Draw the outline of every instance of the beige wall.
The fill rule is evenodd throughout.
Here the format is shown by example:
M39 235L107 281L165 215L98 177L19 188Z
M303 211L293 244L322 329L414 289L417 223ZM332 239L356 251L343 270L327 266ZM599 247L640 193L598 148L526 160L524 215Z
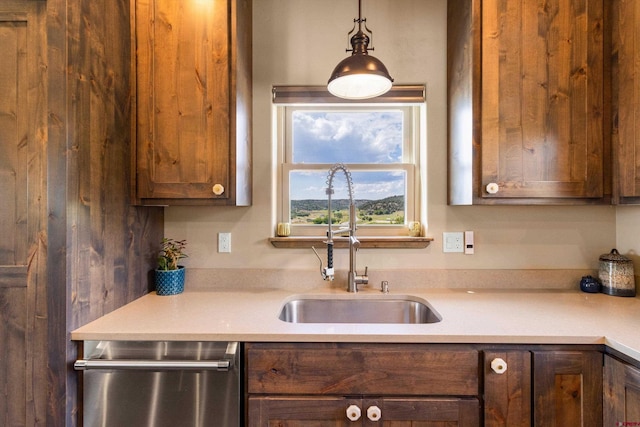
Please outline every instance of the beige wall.
M446 0L366 0L363 5L363 14L374 31L375 55L385 63L397 83L426 83L428 96L428 215L428 235L437 239L425 250L364 250L359 252L358 265L377 269L596 269L598 256L616 246L616 238L622 253L632 249L640 254L640 208L589 207L494 207L490 206L448 207L446 202ZM344 0L254 0L254 204L247 208L197 208L171 207L166 209L165 232L168 237L187 238L191 254L184 264L196 268L317 269L319 263L311 251L275 249L267 241L274 228L273 202L270 89L273 84L324 84L333 68L345 55L346 35L357 12L357 2ZM442 254L442 231L474 230L476 234L476 255ZM217 232L232 232L232 254L217 254ZM346 268L347 255L337 250L336 268ZM620 224L616 235L616 217Z
M617 248L619 252L626 255L634 261L634 269L636 277L636 286L640 291L640 207L636 206L621 206L616 208L616 224L617 226L616 241Z

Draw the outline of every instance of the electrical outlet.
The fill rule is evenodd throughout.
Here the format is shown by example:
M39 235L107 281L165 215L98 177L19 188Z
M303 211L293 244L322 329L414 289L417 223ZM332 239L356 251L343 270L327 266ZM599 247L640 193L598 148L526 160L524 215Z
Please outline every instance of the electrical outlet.
M460 253L464 252L464 232L443 232L443 252L449 253L456 252Z
M218 233L218 252L221 253L230 253L231 251L231 233L227 232L225 233Z

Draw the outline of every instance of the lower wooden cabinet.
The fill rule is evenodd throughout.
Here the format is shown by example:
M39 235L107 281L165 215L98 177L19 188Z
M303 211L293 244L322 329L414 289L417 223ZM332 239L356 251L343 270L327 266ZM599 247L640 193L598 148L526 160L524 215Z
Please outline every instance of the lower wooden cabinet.
M601 352L596 350L511 350L507 351L484 351L484 427L513 426L537 426L542 427L565 426L586 427L601 426L603 418L602 399L602 372L603 356Z
M247 425L251 427L385 426L402 427L468 426L503 427L596 427L603 426L603 348L598 346L571 346L519 345L500 347L485 345L304 343L249 343L245 347L247 406ZM608 419L617 422L640 421L640 371L612 360L607 368L610 398L617 406L607 407ZM620 425L606 422L604 426Z
M323 344L317 343L279 344L255 343L246 345L245 352L248 400L248 427L280 426L292 427L335 426L392 426L397 427L480 426L479 379L479 352L471 346L439 346L415 344Z
M523 350L508 350L504 351L484 351L484 427L502 427L531 426L531 393L532 381L531 352Z
M604 426L640 426L640 369L625 363L606 354L604 364Z
M249 426L284 426L288 427L333 426L365 426L372 427L391 424L395 427L428 427L451 426L480 426L479 414L480 410L478 398L362 398L311 396L280 396L274 397L249 397Z

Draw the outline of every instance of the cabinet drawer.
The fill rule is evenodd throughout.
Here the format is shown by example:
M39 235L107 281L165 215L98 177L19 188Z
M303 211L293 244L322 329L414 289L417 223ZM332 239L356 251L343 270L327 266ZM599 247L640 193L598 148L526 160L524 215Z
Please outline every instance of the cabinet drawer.
M332 344L253 344L247 347L246 364L247 362L248 393L296 394L397 395L409 396L414 395L436 395L471 396L478 394L479 356L475 349L437 348L428 345Z

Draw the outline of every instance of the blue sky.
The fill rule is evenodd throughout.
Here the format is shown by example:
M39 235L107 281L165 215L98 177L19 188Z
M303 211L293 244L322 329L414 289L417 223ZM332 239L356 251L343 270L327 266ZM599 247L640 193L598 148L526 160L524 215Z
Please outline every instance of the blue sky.
M348 112L304 111L299 110L293 113L293 163L360 163L377 164L400 163L402 159L403 114L399 111ZM405 177L403 172L352 172L355 199L380 199L391 196L405 194ZM293 200L325 198L327 171L319 172L305 172L297 171L292 173L290 193ZM334 180L334 198L347 198L346 180L339 175Z

